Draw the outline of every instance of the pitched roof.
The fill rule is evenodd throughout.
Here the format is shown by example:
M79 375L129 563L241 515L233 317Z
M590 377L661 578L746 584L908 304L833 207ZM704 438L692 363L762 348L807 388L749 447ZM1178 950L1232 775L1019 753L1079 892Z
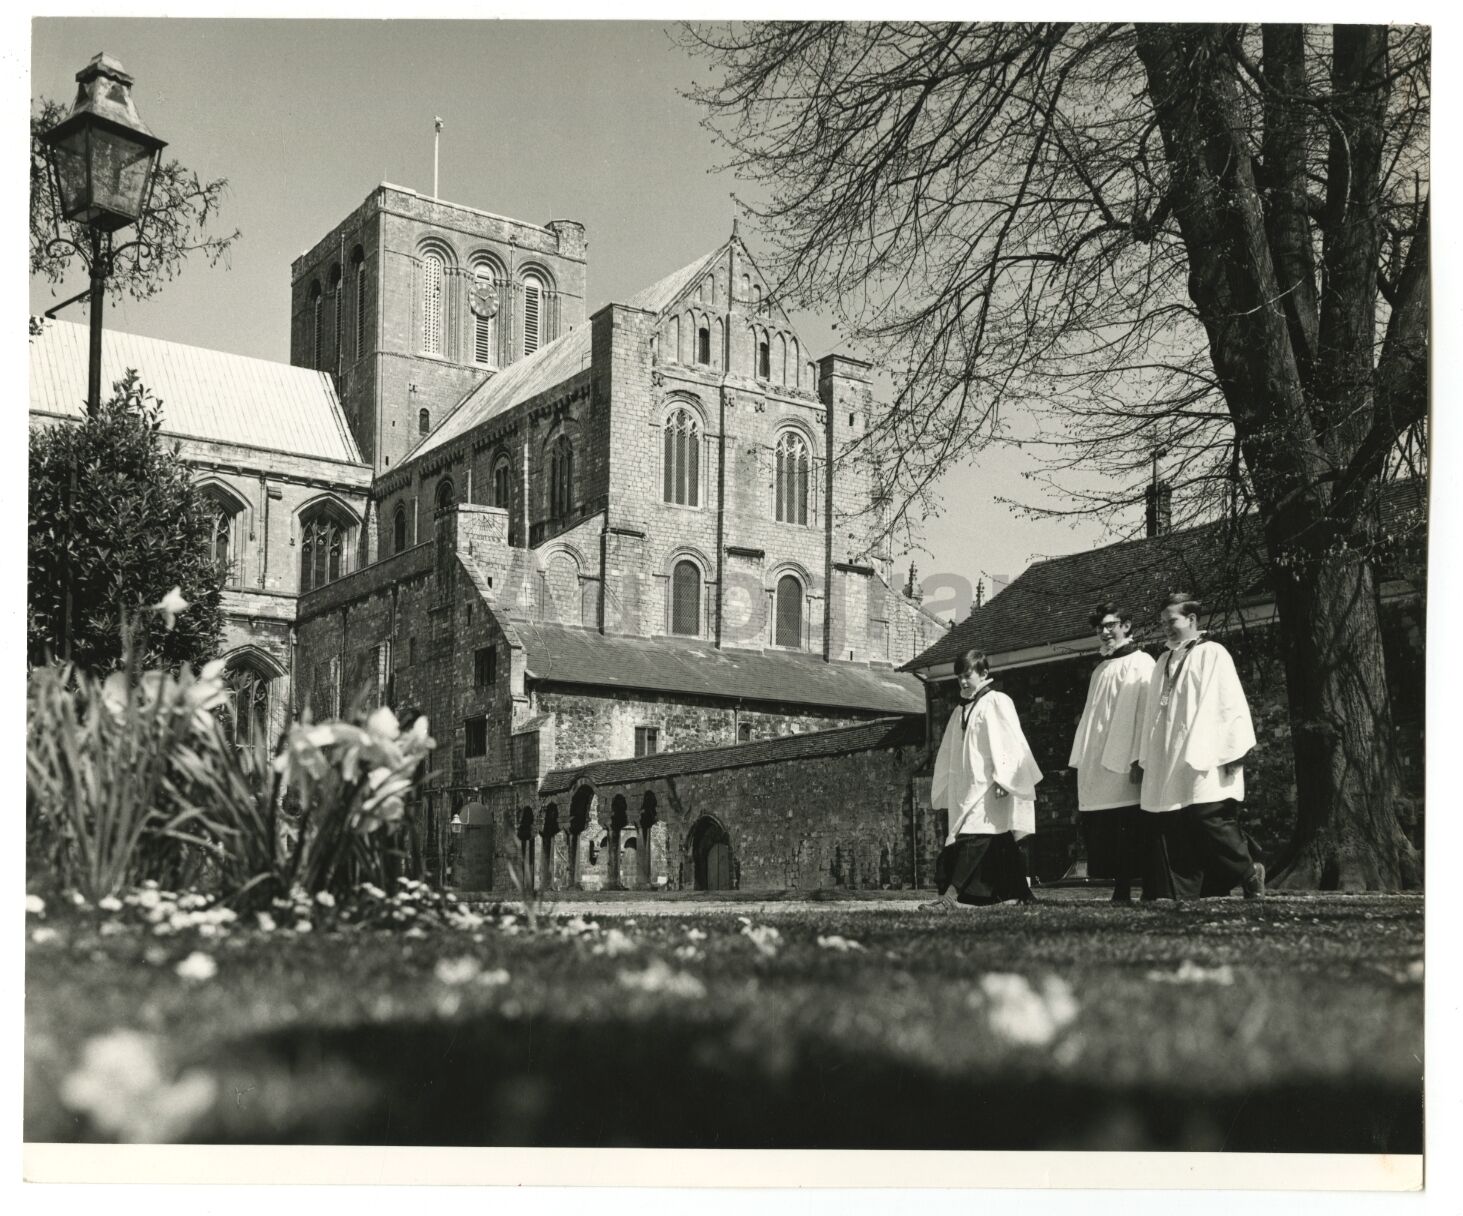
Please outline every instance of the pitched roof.
M403 463L417 459L463 435L495 416L566 381L588 366L591 347L591 329L586 325L572 329L527 357L511 364L468 393L434 431L409 452Z
M1092 644L1089 614L1096 603L1109 599L1133 613L1135 625L1155 619L1169 595L1175 588L1188 588L1201 595L1208 589L1228 587L1234 608L1272 600L1265 578L1263 534L1258 516L1250 514L1237 521L1221 520L1173 533L1115 544L1038 562L900 670L917 671L952 661L960 652L973 647L994 655L1077 640ZM1407 517L1426 510L1426 491L1421 482L1392 483L1383 496L1381 518L1384 528L1405 527ZM1210 603L1209 608L1222 609L1225 605Z
M670 306L685 289L692 284L704 270L724 249L725 244L675 271L650 286L643 289L625 301L626 305L657 313Z
M537 681L677 693L751 701L790 703L886 713L923 714L924 688L914 676L858 664L826 661L819 655L789 651L770 652L719 649L709 642L675 638L645 638L604 635L592 630L559 625L513 622L527 654L527 675Z
M142 384L162 402L163 430L170 435L236 444L344 462L362 463L328 373L108 329L103 331L102 376L104 391L131 369L138 371ZM30 341L30 411L73 418L85 416L89 347L89 326L49 319Z
M852 726L686 752L667 752L630 759L599 761L581 767L556 769L546 774L540 784L541 796L569 791L579 779L596 786L622 784L714 770L850 753L856 751L921 745L924 741L924 723L917 718L883 718Z

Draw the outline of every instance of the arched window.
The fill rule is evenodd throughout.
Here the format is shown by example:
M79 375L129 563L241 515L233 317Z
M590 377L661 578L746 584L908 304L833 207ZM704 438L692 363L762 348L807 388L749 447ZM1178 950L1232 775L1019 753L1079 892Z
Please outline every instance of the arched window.
M270 728L271 694L272 677L247 660L230 660L225 670L225 681L232 694L232 703L227 719L228 729L234 743L240 750L249 750L261 755L267 755L271 747Z
M778 521L804 525L808 523L809 472L809 457L807 441L795 430L785 430L780 435L775 446L775 517Z
M419 435L427 435L431 430L430 411L426 408L421 408L418 413L418 429Z
M788 368L787 361L787 351L786 340L780 333L777 337L777 359L776 363L778 383L786 384Z
M423 256L422 266L423 282L423 351L428 354L441 355L443 348L443 282L445 266L443 255L436 250L428 250Z
M757 348L757 375L759 379L770 379L770 347L767 339L764 335L759 341Z
M781 647L800 648L803 643L803 588L799 580L790 573L779 578L776 591L775 630L775 644Z
M667 346L667 357L679 363L684 363L684 355L681 345L681 324L679 315L670 318L670 328Z
M233 512L221 502L215 500L211 505L211 514L209 544L209 556L213 563L224 571L225 582L232 581L231 558L231 539Z
M670 412L664 424L663 489L664 502L699 507L700 421L689 408L681 407Z
M507 455L500 455L494 466L492 476L492 501L491 505L511 511L513 492L513 472L511 463Z
M675 635L695 637L701 634L701 594L702 576L700 570L693 561L683 560L676 563L672 573L672 598L671 631Z
M356 358L362 357L366 352L367 319L366 298L366 276L364 251L358 246L352 255L352 278L354 290L355 346L354 353Z
M451 508L455 501L455 488L450 478L443 478L437 484L434 498L435 510L439 514Z
M342 360L343 350L342 340L345 303L341 268L337 265L331 269L331 291L333 314L333 332L334 342L332 362L338 367Z
M318 281L312 284L311 295L311 367L318 369L322 366L322 336L323 298L321 286Z
M543 281L537 276L530 273L523 278L523 352L525 356L533 354L545 340L545 291Z
M393 553L403 552L407 546L407 513L404 505L398 505L393 515Z
M697 329L697 363L704 365L709 365L711 361L711 343L709 326L703 325Z
M561 434L554 442L550 458L550 497L549 510L550 518L561 519L568 517L572 512L574 502L573 491L573 454L571 441L567 435Z
M498 328L497 320L500 307L499 294L493 267L480 262L474 268L474 278L470 304L473 321L473 358L475 363L484 366L495 366L497 362Z
M323 507L301 520L301 558L299 588L301 593L326 585L348 572L349 550L352 527L336 513Z

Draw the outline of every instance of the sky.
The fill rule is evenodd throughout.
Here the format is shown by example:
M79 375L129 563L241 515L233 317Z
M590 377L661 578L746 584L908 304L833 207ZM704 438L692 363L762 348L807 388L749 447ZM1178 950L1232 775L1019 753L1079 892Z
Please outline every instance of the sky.
M30 93L70 102L75 72L100 50L113 55L135 77L134 98L143 119L178 159L204 177L229 179L219 224L244 234L216 269L197 257L154 300L108 305L108 328L287 362L290 263L363 201L381 180L431 193L433 117L442 117L439 196L532 223L567 217L586 224L589 242L588 311L629 295L715 247L730 233L736 185L694 104L681 94L708 69L674 44L670 27L650 22L407 21L38 18L31 25ZM900 581L914 559L932 608L963 616L976 580L1018 575L1031 561L1117 539L1089 517L1074 522L1027 520L997 500L1033 501L1020 454L997 451L950 469L941 482L944 512L922 524L922 552L896 555ZM836 349L837 337L823 315L797 314L799 333L815 355ZM32 281L29 308L35 314L82 289L79 279L58 286ZM60 313L67 320L86 321L83 305ZM755 254L757 234L741 226Z

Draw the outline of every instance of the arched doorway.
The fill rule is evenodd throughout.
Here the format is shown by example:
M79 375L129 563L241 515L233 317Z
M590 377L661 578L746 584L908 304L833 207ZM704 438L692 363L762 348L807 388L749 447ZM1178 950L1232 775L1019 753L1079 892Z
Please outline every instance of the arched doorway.
M729 837L724 827L711 817L702 817L692 828L688 841L693 863L694 885L695 890L727 890L732 888L732 857Z

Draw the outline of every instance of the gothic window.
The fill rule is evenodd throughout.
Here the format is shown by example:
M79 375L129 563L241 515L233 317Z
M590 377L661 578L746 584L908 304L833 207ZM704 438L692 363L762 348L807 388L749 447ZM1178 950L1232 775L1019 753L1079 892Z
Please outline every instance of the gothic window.
M230 563L231 556L230 545L233 517L233 512L224 504L215 500L211 505L211 514L209 544L209 555L214 564L224 571L226 581L232 581Z
M455 491L451 478L444 478L437 483L434 500L436 512L440 514L450 508L455 503Z
M427 435L431 430L430 411L426 408L421 408L418 413L418 431L419 435Z
M337 265L331 269L331 291L333 314L334 364L338 367L342 360L343 346L342 342L344 307L344 294L341 268Z
M770 379L770 348L768 340L764 336L759 342L757 348L757 375L759 379Z
M472 345L474 362L483 366L494 366L497 362L497 324L499 305L496 281L492 267L479 263L474 269L471 312L473 321Z
M789 383L795 387L800 386L800 377L801 361L798 340L793 336L789 341Z
M693 561L683 560L675 564L672 575L672 609L671 632L676 635L696 637L700 635L701 615L701 571Z
M404 505L398 505L393 515L393 553L403 552L407 546L407 513Z
M544 323L545 294L543 282L535 275L529 274L523 278L523 352L525 356L530 355L536 351L545 340Z
M801 648L803 636L803 589L799 580L790 573L779 579L776 591L775 644L782 647Z
M513 473L511 463L506 455L501 455L494 466L492 477L492 505L507 510L511 510L513 485Z
M697 363L704 365L709 365L711 361L711 349L710 330L708 326L703 325L697 329Z
M235 745L241 750L247 750L261 756L267 755L271 747L270 722L271 677L247 661L231 661L225 671L225 681L232 695L232 703L227 721L228 730Z
M567 435L561 435L553 443L550 460L550 493L549 514L551 519L564 519L573 512L573 456L572 445Z
M311 287L311 367L318 369L322 367L322 331L323 297L320 284L316 281Z
M424 253L422 264L423 282L423 351L428 354L441 355L443 347L442 337L443 309L443 282L445 266L442 254L434 249Z
M352 526L328 508L320 509L303 519L301 523L301 552L299 589L301 593L323 586L340 578L347 572Z
M367 316L365 292L366 273L363 249L357 247L353 254L352 263L352 273L354 297L355 335L355 356L360 359L366 352L366 330Z
M775 449L775 517L778 521L806 525L808 521L809 477L809 457L807 441L796 430L784 430L778 438Z
M699 507L700 432L700 422L691 410L681 406L669 414L664 425L663 482L663 497L665 502Z

